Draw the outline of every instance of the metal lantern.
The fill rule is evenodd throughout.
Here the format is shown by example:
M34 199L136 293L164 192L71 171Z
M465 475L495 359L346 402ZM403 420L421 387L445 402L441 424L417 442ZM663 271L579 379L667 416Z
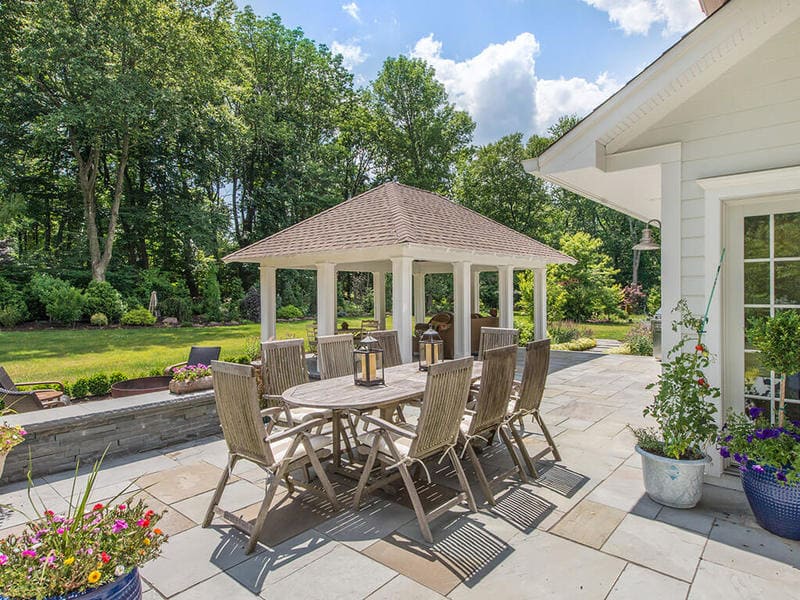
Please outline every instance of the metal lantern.
M442 362L444 356L443 347L443 342L437 331L431 325L421 336L419 343L419 369L426 372L430 366Z
M377 340L368 334L361 341L357 349L353 351L354 371L354 384L359 385L368 386L383 385L385 382L384 378L383 351L378 345Z

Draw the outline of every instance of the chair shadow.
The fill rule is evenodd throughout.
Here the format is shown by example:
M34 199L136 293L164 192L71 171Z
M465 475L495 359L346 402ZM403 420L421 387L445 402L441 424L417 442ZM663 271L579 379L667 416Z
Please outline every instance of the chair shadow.
M490 507L488 511L525 533L530 533L541 525L544 520L556 509L556 505L520 487L514 486L507 489L495 498L496 504Z
M539 478L535 480L536 484L546 487L567 498L571 498L585 485L589 482L590 478L577 472L573 471L554 462L548 461L539 461L536 468L539 472Z

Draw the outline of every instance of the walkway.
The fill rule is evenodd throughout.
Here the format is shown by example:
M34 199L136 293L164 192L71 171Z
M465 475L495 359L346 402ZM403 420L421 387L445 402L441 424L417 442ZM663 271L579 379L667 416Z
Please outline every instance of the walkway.
M650 397L644 386L655 378L659 366L653 359L615 355L554 352L544 408L564 458L562 462L542 461L540 480L525 486L508 479L494 508L483 503L477 515L459 507L434 522L435 545L424 544L406 498L375 496L358 514L346 509L334 514L329 506L312 496L280 497L256 555L243 555L243 536L219 522L208 529L198 527L225 460L224 442L218 438L105 464L94 496L104 500L130 485L157 510L169 510L161 525L172 537L162 557L142 570L148 586L145 600L223 598L230 600L291 597L295 600L318 598L497 598L675 599L747 599L767 596L794 598L800 586L800 545L771 536L755 525L742 493L708 485L701 506L689 512L663 508L644 496L639 462L627 424L642 424L641 410ZM223 498L223 507L253 519L263 490L261 472L242 467ZM71 484L70 473L37 481L35 491L52 510L64 511ZM434 464L424 496L431 504L454 493L455 478L450 468ZM480 457L493 473L505 469L509 463L497 445ZM0 502L23 507L26 501L24 486L0 488ZM23 518L16 513L0 513L0 535L17 529ZM336 480L337 490L345 500L351 496L352 481ZM538 435L529 435L527 442L534 451L543 445Z

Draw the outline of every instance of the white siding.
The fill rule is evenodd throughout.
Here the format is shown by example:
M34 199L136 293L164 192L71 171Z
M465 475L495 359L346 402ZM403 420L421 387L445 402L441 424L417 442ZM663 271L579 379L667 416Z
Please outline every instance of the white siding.
M693 310L699 312L705 308L704 195L696 180L716 176L800 165L800 31L800 21L789 27L680 106L658 124L627 146L625 151L682 141L681 228L681 295L689 300Z

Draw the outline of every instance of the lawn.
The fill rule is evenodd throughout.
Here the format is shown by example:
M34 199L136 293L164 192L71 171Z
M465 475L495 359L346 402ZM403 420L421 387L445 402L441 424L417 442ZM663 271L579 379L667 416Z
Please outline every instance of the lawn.
M100 373L121 372L131 377L147 374L157 369L185 360L191 345L222 346L222 359L237 357L245 352L246 343L259 335L259 324L205 328L197 327L165 328L96 329L45 329L25 331L0 331L0 362L15 380L22 381L50 379L71 382L80 377ZM310 320L277 323L278 338L304 338ZM621 340L630 324L589 324L596 337ZM360 325L360 318L339 318L338 322L347 321L353 328ZM390 316L386 326L391 327ZM517 314L518 319L526 319Z

